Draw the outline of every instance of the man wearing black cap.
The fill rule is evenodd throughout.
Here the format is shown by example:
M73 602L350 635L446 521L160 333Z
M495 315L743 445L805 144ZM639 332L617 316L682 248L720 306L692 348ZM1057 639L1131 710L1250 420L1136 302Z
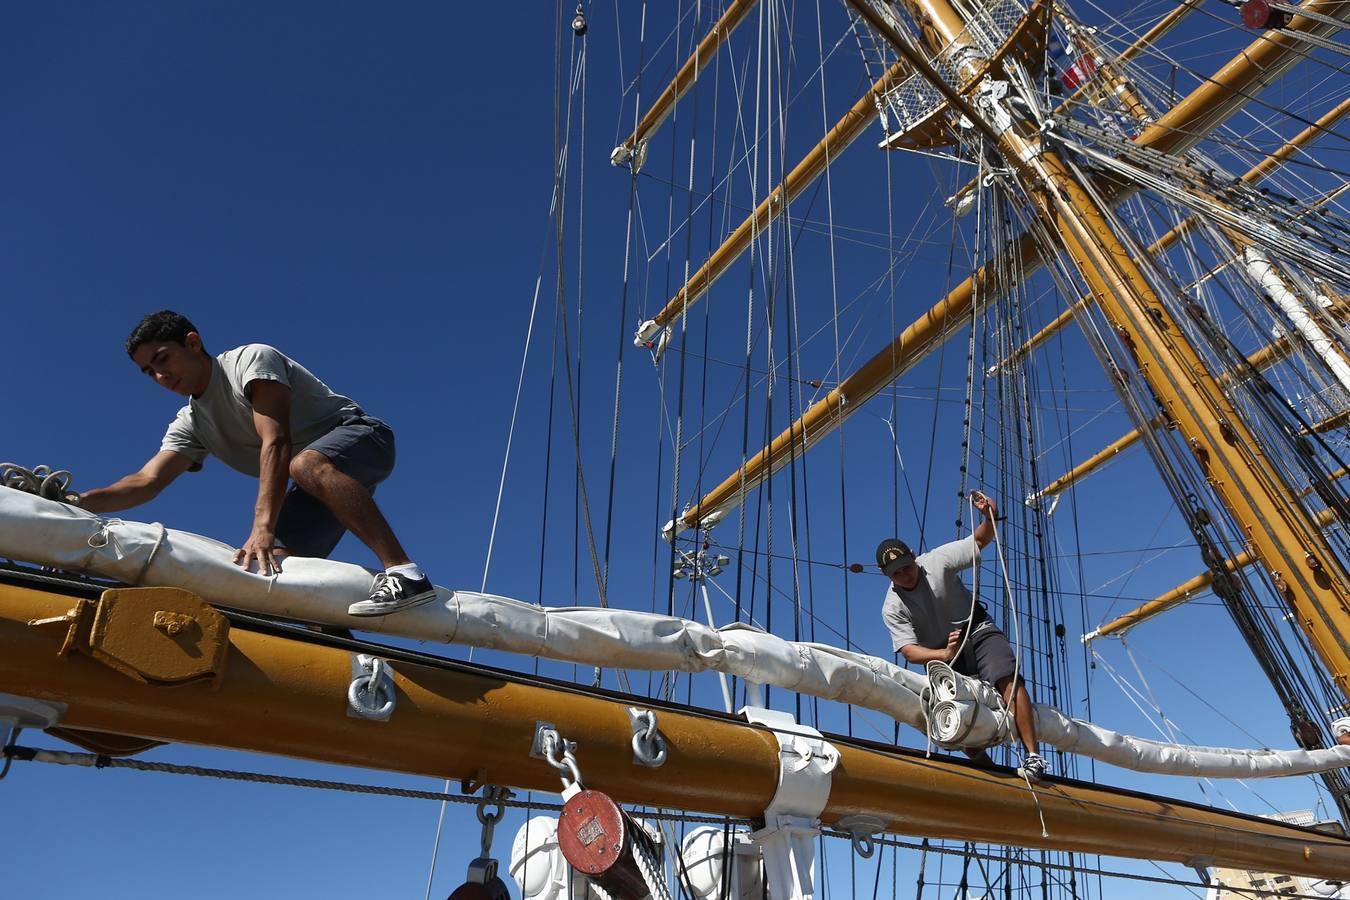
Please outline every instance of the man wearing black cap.
M877 564L891 582L881 611L895 648L910 663L946 662L963 675L979 678L995 687L1014 714L1015 727L1027 754L1017 773L1034 784L1044 777L1047 765L1039 753L1032 706L1008 639L961 580L960 573L978 564L980 551L993 540L997 510L995 503L980 492L972 492L971 501L984 517L969 539L959 539L917 556L904 542L893 538L882 541L877 550Z

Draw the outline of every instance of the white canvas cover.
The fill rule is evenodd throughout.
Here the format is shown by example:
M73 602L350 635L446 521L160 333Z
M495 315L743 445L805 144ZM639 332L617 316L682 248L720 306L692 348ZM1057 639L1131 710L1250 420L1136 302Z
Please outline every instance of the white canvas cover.
M211 539L153 524L101 517L74 507L11 490L0 490L0 556L113 579L132 585L178 586L221 606L316 623L428 641L459 644L604 667L683 672L720 671L746 679L877 710L920 728L924 717L918 695L926 679L883 660L819 644L795 644L746 625L731 625L719 630L689 620L632 611L592 608L548 608L489 594L441 589L435 602L381 618L348 617L347 606L369 595L373 574L357 565L316 559L285 558L281 575L270 577L247 572L232 563L233 548Z
M1270 777L1307 774L1350 765L1350 747L1340 745L1320 750L1283 750L1222 748L1174 744L1121 734L1067 715L1051 706L1036 704L1035 708L1037 733L1040 741L1064 752L1077 754L1136 771L1210 778ZM971 698L960 707L970 718L960 720L948 719L942 724L953 729L969 729L972 737L1004 733L1003 705L988 685L955 673L944 663L930 663L928 669L936 700L940 691L951 697ZM933 734L936 742L944 744L951 734ZM967 739L967 746L979 746L974 740Z
M180 587L220 606L310 622L429 641L460 644L604 667L687 672L714 671L883 712L918 729L925 729L932 711L920 696L930 691L928 678L881 659L824 645L790 642L741 623L714 629L689 620L632 611L589 608L549 608L488 594L439 588L438 601L378 619L348 617L347 606L367 596L373 573L353 564L305 558L286 558L281 575L270 577L247 572L232 564L233 548L217 541L162 526L97 516L81 509L13 490L0 489L0 556L137 585ZM1240 750L1173 745L1122 735L1065 715L1049 706L1035 707L1041 740L1057 748L1136 770L1208 777L1252 777L1301 774L1350 765L1350 746L1312 751ZM962 746L985 746L1006 739L1009 729L1001 702L990 686L958 675L938 664L930 702L943 706L934 738L943 744L963 730Z

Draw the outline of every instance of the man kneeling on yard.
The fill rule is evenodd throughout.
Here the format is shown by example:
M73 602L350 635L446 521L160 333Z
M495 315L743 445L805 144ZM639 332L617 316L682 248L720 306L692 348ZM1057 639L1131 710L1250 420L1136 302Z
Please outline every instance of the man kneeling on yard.
M1016 674L1015 658L1007 638L961 580L960 573L979 563L979 552L994 538L995 503L978 491L971 494L972 503L984 518L971 537L950 542L917 557L905 543L893 538L881 542L877 549L877 564L891 581L882 609L883 618L893 640L893 647L911 664L925 664L933 660L949 663L960 674L981 679L997 688L1014 717L1016 729L1027 754L1017 773L1034 784L1045 776L1046 763L1039 754L1033 709L1022 678ZM988 759L982 750L967 751L976 761ZM963 643L963 631L968 631L968 638Z
M189 399L166 431L159 451L138 471L109 486L84 493L79 504L96 514L126 509L148 502L185 471L198 471L207 455L215 455L228 466L260 480L251 534L235 554L234 563L268 576L279 571L281 555L327 558L348 529L372 550L386 570L376 576L369 598L349 607L352 616L380 616L428 602L437 595L429 579L409 558L372 498L374 487L391 473L395 459L394 433L384 422L369 416L351 399L333 392L307 369L270 346L252 343L210 357L193 323L173 311L163 311L146 316L126 340L126 351L139 368L156 383Z

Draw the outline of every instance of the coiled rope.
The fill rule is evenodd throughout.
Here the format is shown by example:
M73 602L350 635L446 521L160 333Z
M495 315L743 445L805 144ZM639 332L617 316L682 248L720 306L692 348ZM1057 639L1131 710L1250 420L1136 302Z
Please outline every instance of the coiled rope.
M12 463L0 463L0 484L6 487L37 495L45 499L78 505L80 498L79 493L69 490L73 475L67 470L53 470L45 465L39 465L31 469Z

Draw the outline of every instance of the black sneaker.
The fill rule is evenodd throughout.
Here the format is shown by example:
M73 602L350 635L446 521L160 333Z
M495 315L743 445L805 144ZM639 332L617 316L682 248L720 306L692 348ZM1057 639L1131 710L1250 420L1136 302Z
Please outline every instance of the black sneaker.
M437 595L435 587L428 578L412 579L400 574L379 573L375 577L374 583L368 599L352 604L348 610L348 615L360 617L373 617L386 615L423 604L435 599Z
M1043 757L1035 753L1029 753L1017 770L1017 774L1033 785L1041 782L1045 777L1047 765Z

